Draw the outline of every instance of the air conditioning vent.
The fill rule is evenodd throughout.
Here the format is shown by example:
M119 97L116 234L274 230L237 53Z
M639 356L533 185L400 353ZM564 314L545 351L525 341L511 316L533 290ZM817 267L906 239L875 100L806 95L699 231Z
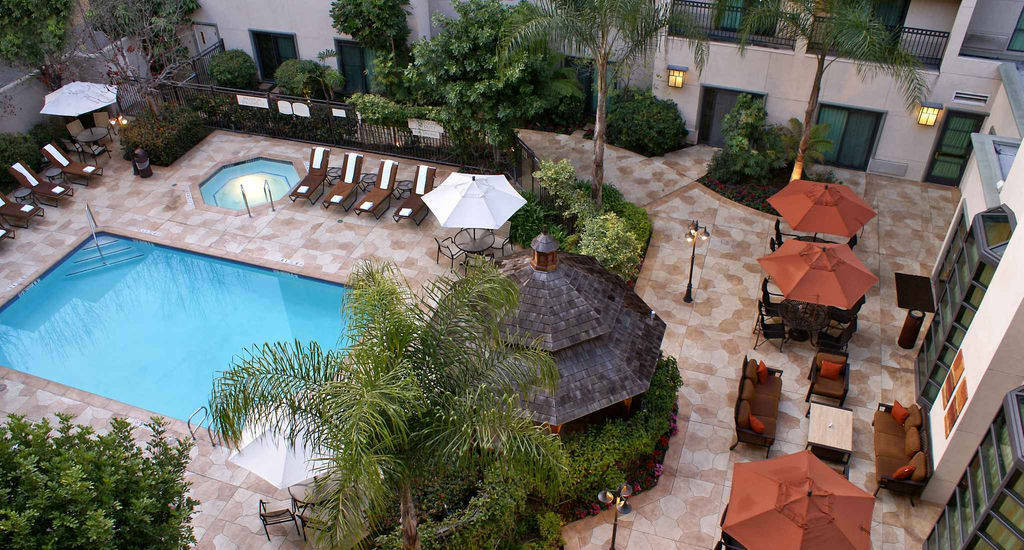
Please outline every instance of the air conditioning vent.
M955 91L951 100L955 103L978 106L982 106L986 105L989 99L990 95L961 91Z

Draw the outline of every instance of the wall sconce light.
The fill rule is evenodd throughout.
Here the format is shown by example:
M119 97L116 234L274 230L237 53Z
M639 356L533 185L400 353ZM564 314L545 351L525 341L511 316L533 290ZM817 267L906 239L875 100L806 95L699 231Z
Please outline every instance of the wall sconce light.
M667 65L667 83L669 87L680 88L684 86L688 73L688 66Z
M938 116L944 106L940 103L922 102L921 101L917 121L921 125L928 126L932 126L936 123Z

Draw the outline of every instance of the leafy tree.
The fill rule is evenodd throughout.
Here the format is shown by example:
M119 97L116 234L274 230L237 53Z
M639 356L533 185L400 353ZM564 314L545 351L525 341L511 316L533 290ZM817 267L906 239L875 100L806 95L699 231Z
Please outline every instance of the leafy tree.
M406 20L408 14L404 8L410 3L406 0L336 0L332 3L331 12L334 27L340 32L348 34L362 46L381 54L390 53L404 57L408 51L407 39L410 33Z
M535 425L519 406L522 390L536 386L552 389L558 376L552 358L529 343L502 335L501 320L518 306L518 288L489 264L471 266L466 277L440 277L426 282L417 296L391 264L364 263L357 267L350 280L352 288L342 308L347 320L349 345L343 352L323 351L315 344L267 344L234 363L215 383L210 405L215 428L231 440L238 441L247 423L260 423L284 438L301 439L326 456L313 489L317 522L325 527L316 536L328 547L355 545L379 524L387 506L398 498L404 549L419 549L417 509L410 488L413 480L448 464L467 469L495 466L554 492L565 466L557 439L543 427Z
M809 169L815 165L823 162L825 153L830 152L835 144L827 137L830 125L826 123L812 125L810 131L808 145L804 155L804 168ZM780 128L780 136L788 161L791 162L795 160L804 134L802 121L794 117L789 119L787 126Z
M23 416L11 415L6 426L0 427L0 547L15 550L54 548L84 548L184 550L196 543L190 520L198 501L186 496L189 486L183 477L193 443L189 440L168 441L164 421L155 418L145 426L153 432L143 449L133 439L133 426L123 419L112 419L110 432L104 435L95 434L90 426L73 426L70 415L58 414L58 426L53 426L47 419L37 423L26 421Z
M41 80L48 89L55 90L62 85L69 67L75 44L71 27L72 0L0 0L0 61L29 70L39 70Z
M594 137L594 158L591 194L600 209L604 175L604 151L607 131L606 96L609 83L608 69L611 62L621 67L645 60L656 47L660 33L671 24L683 36L688 36L694 52L696 69L701 70L706 62L708 49L704 34L686 13L679 11L672 13L671 3L657 0L539 0L534 3L524 2L505 28L502 43L506 52L529 49L539 41L555 45L563 51L587 52L593 61L596 71L597 103Z
M805 40L808 44L808 51L816 57L816 68L802 124L803 130L790 180L801 178L806 154L812 139L813 118L818 106L822 78L826 70L839 58L853 60L862 78L879 72L893 79L903 95L908 110L922 98L929 88L918 70L920 65L916 58L903 48L891 28L874 18L872 0L790 0L786 2L755 2L744 13L739 31L741 35L740 52L743 53L751 36L758 34L758 29L775 28L780 35ZM726 8L730 6L730 0L715 0L715 18L722 17Z
M281 63L275 72L274 77L277 85L283 89L287 94L324 99L333 99L335 89L340 88L344 85L344 80L338 71L312 60L296 59L291 59Z
M609 99L607 139L609 143L649 157L662 155L680 148L684 145L688 132L678 108L674 101L657 98L648 90L627 89L611 94Z
M643 252L643 244L623 219L614 213L610 212L584 220L579 245L579 253L595 257L603 267L630 282L638 273Z

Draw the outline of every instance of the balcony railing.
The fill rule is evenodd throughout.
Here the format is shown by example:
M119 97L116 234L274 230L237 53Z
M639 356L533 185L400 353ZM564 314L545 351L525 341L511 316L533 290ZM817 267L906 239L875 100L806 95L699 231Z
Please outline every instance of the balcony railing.
M927 68L938 70L950 36L948 32L908 27L890 27L890 31L894 40L898 40L901 47L915 57ZM808 51L815 52L821 49L820 41L813 40L808 43Z
M720 16L716 19L713 4L706 2L687 0L673 0L672 8L674 13L681 11L689 15L696 25L704 31L712 41L739 43L742 37L739 31L746 9L739 7L724 7ZM793 50L795 42L793 39L779 35L777 24L771 24L759 30L748 38L748 44L773 48ZM682 36L681 30L675 27L669 27L669 34L673 36Z

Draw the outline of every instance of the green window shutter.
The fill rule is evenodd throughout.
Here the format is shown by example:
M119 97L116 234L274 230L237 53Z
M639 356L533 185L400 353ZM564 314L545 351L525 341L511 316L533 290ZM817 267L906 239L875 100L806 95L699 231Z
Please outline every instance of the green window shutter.
M847 114L847 110L826 106L821 106L819 110L817 124L829 124L828 132L825 136L833 145L832 149L824 154L824 157L827 162L835 162L837 157L837 151L839 147L846 124Z

